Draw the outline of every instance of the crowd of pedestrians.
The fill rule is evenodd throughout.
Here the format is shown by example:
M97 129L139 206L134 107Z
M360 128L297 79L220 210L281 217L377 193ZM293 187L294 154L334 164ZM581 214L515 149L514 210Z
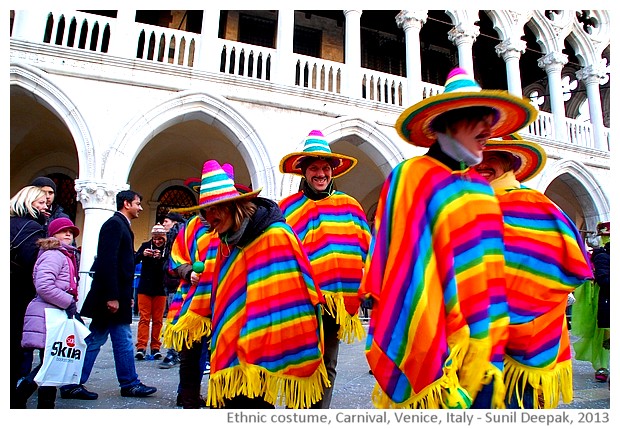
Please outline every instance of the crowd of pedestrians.
M54 408L57 389L34 383L45 348L45 307L61 308L71 317L91 319L80 382L59 387L63 399L97 400L96 386L85 387L102 346L111 338L117 380L121 397L153 396L158 388L142 384L134 360L154 359L161 370L178 367L177 407L190 408L330 408L341 342L365 341L365 356L375 381L372 402L378 408L556 408L560 401L571 402L573 393L570 340L565 312L571 291L580 303L580 291L595 285L597 308L573 313L573 327L585 313L595 311L599 338L578 350L578 357L591 358L591 344L609 351L609 222L606 245L589 252L572 220L545 195L522 184L543 170L547 156L541 147L514 134L535 120L538 111L526 100L502 91L484 90L464 69L453 69L442 92L405 109L394 126L405 142L429 150L397 165L383 182L374 219L370 223L359 201L337 189L335 180L355 168L356 158L332 152L320 129L309 132L302 150L283 156L279 171L301 177L299 191L278 202L259 196L260 192L234 182L234 166L207 159L195 186L199 204L173 210L151 228L151 238L135 249L131 223L142 211L142 195L131 189L116 194L116 212L101 226L91 286L85 297L77 297L79 254L74 242L80 231L54 201L56 189L53 180L41 176L11 198L11 368L11 408L25 408L27 400L38 389L38 408ZM609 381L609 362L597 361L596 376L600 381ZM136 339L130 327L136 307L139 315ZM138 263L142 267L134 296L134 277ZM200 391L204 375L209 374L207 392ZM367 336L359 316L369 320ZM40 353L39 366L33 367L35 353ZM76 300L84 300L78 314Z

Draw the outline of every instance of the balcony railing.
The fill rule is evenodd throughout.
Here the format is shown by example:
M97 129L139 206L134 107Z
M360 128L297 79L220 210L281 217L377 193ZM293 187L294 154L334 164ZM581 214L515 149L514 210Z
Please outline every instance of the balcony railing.
M134 22L127 23L116 19L77 11L55 11L47 13L28 14L28 19L38 16L45 20L38 24L38 28L43 28L43 42L69 48L87 50L120 57L132 56L143 60L172 64L177 66L198 68L258 80L264 80L286 85L291 85L319 92L337 94L380 104L401 107L406 106L409 100L419 100L441 93L444 87L420 81L416 91L420 93L409 98L408 80L403 77L359 67L355 70L347 64L291 53L284 54L274 49L221 39L205 40L205 36L190 32ZM596 148L592 124L566 118L566 137L570 145L587 148ZM546 139L556 139L552 113L540 112L538 118L523 132ZM610 129L604 128L603 150L610 150ZM36 22L28 22L28 27L35 28L34 32L24 32L29 40L39 33ZM205 42L211 48L203 53ZM200 58L200 54L219 58ZM42 40L37 37L34 41L38 43ZM351 85L346 80L357 82ZM25 12L16 10L16 14Z

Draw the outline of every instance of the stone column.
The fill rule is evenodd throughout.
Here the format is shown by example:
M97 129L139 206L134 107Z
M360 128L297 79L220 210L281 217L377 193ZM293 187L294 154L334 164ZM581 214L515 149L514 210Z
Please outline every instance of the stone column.
M38 43L43 43L46 26L46 23L49 13L43 9L31 9L27 10L15 10L12 34L11 39L20 40Z
M89 290L92 279L86 272L91 268L97 249L99 234L102 224L113 215L116 210L116 194L123 189L128 189L127 184L123 187L94 180L75 179L75 189L77 193L77 199L81 203L84 210L84 225L82 233L82 241L81 257L79 271L81 272L78 290L78 309L80 309Z
M420 38L420 30L428 18L428 14L426 10L420 10L414 11L402 10L396 17L396 22L399 27L403 29L405 33L406 51L407 89L407 94L406 101L409 106L422 99L422 80L421 61Z
M586 88L590 117L594 133L594 143L596 149L605 150L609 149L606 141L604 132L603 113L601 104L600 89L600 80L606 77L607 70L603 59L603 63L598 65L589 65L576 72L577 79L584 81Z
M295 67L293 53L294 30L295 18L294 9L279 9L278 13L276 43L277 56L276 71L274 78L274 82L284 85L291 86L295 86Z
M474 76L473 61L472 47L475 40L480 33L480 30L478 26L474 24L469 24L459 23L448 32L448 39L456 45L459 56L459 66L467 71L472 77Z
M548 85L551 107L551 111L553 116L554 124L555 139L559 141L567 142L564 100L563 99L563 92L561 80L561 72L563 67L568 61L567 55L560 52L551 52L538 60L538 66L546 71L548 78Z
M520 75L519 61L521 54L525 52L526 48L526 42L522 40L514 40L508 39L503 41L495 47L496 52L506 63L508 91L514 95L520 97L522 96L522 85Z
M200 37L200 43L194 67L198 70L202 70L215 73L219 72L219 68L221 56L221 47L218 43L219 26L220 16L220 10L208 9L203 11L202 27Z
M342 94L354 98L361 98L360 88L362 87L361 80L361 10L344 10L345 20L345 61L346 79Z

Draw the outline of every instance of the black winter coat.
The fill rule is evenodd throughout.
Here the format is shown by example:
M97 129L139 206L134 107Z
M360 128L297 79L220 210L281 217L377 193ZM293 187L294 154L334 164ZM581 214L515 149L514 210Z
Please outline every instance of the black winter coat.
M155 246L151 240L143 243L135 255L135 264L142 262L142 267L138 287L138 293L150 296L166 296L164 284L164 263L168 257L166 250L166 245L160 246ZM156 249L160 250L161 258L156 258L148 256L144 256L144 250L148 248Z
M101 325L114 324L132 324L132 307L134 272L134 236L127 218L121 212L115 212L113 216L103 224L100 231L91 289L87 295L81 310L81 315L92 318L94 323ZM107 308L107 301L119 300L119 310L115 313L111 313Z
M44 226L45 219L42 215L36 219L30 216L22 217L10 217L10 234L11 246L15 249L11 251L10 284L11 309L19 310L23 314L28 304L35 297L35 289L32 276L34 265L36 261L39 249L36 243L38 239L47 237Z
M599 295L608 299L610 296L610 254L606 252L604 248L595 248L592 253L591 259L594 266L594 274L596 283L599 285L600 289Z

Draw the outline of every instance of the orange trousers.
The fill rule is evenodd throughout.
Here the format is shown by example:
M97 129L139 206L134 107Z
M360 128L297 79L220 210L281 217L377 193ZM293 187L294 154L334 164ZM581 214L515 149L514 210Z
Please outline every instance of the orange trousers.
M166 302L166 296L151 296L143 294L138 294L138 301L139 319L137 333L137 339L136 348L146 350L149 339L149 329L150 327L150 347L151 353L161 349L161 334L163 326L163 318Z

